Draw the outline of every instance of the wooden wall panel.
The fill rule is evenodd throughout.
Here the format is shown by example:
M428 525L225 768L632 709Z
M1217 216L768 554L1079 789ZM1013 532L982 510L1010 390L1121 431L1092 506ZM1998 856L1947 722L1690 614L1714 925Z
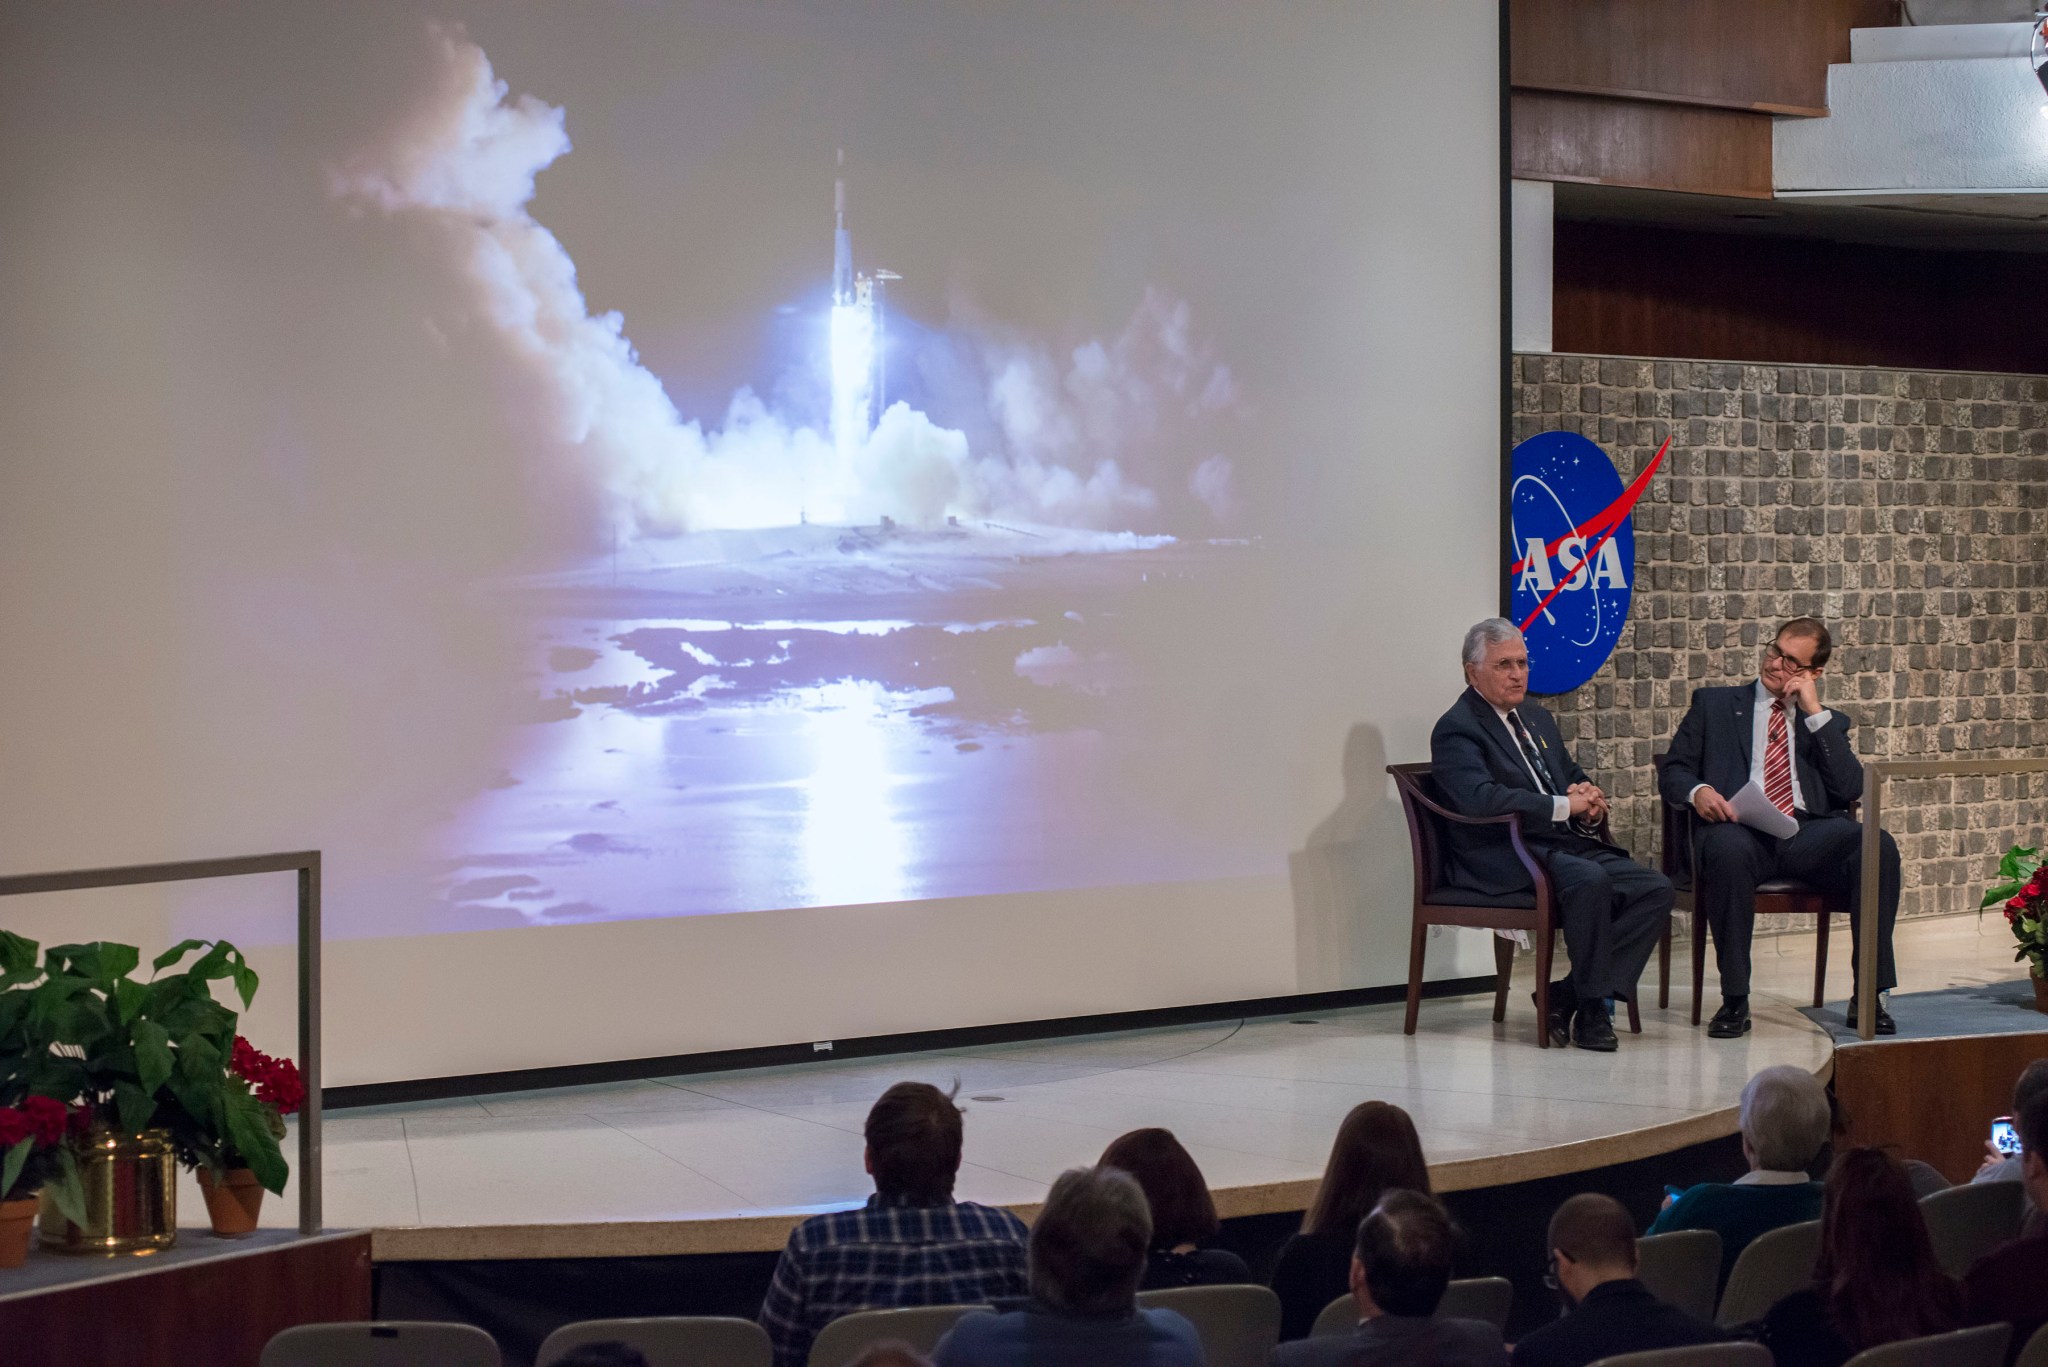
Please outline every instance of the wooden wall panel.
M1832 364L2048 374L2048 330L2041 329L2029 305L2043 258L2009 253L1935 251L1833 243L1814 239L1702 232L1610 222L1557 221L1554 234L1553 348L1560 352L1798 364Z
M1772 195L1771 115L1732 110L1516 89L1511 96L1511 167L1515 178L1590 183L1758 198Z
M1514 87L1710 105L1772 113L1824 115L1828 64L1849 61L1849 29L1897 24L1897 0L1511 0L1511 80Z
M1836 1051L1833 1086L1842 1111L1847 1145L1894 1145L1901 1156L1926 1160L1952 1182L1968 1181L1983 1159L1990 1120L2008 1111L2013 1083L2031 1060L2048 1056L2048 1034L2033 1033L1848 1044Z

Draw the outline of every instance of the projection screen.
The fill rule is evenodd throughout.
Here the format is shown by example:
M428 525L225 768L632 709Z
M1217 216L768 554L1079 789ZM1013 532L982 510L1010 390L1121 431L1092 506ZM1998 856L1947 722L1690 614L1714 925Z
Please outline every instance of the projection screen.
M0 24L1 196L0 576L0 872L318 847L327 853L326 1080L343 1085L1051 1018L1399 982L1406 971L1408 851L1384 765L1426 756L1428 726L1457 693L1460 633L1495 607L1500 426L1499 62L1495 0L1280 5L903 1L13 7ZM283 889L210 887L9 909L10 925L46 939L227 934L275 968L274 1016L289 1012ZM1431 976L1491 971L1484 936L1432 941Z

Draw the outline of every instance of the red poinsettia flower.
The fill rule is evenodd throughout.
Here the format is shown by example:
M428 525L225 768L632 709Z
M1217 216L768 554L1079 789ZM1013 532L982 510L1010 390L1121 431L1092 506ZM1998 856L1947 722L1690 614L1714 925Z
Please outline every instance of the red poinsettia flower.
M0 1107L0 1149L10 1148L33 1133L33 1127L29 1118L22 1110L12 1107Z
M55 1146L64 1139L68 1121L68 1110L64 1104L48 1097L33 1095L26 1098L20 1108L40 1146Z
M257 1099L275 1107L281 1116L293 1114L302 1106L305 1099L305 1088L298 1069L291 1060L273 1057L255 1049L245 1038L237 1036L233 1046L230 1068L234 1074L249 1082Z

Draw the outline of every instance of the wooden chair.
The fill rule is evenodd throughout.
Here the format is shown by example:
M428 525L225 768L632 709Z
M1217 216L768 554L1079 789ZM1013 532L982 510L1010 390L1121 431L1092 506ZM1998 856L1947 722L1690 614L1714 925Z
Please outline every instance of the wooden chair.
M1556 920L1550 880L1544 863L1525 845L1518 816L1468 817L1450 811L1438 801L1429 763L1386 766L1396 783L1409 831L1414 881L1411 939L1404 1034L1415 1034L1418 1019L1427 932L1431 925L1478 927L1493 930L1523 930L1529 934L1536 952L1535 990L1539 1047L1550 1047L1547 1023ZM1530 875L1534 892L1498 897L1445 885L1441 823L1501 828L1518 859ZM1493 1021L1504 1022L1515 950L1513 941L1496 935L1494 945L1497 972ZM1627 1002L1630 1031L1640 1033L1639 1011L1633 995Z
M1697 850L1694 839L1697 817L1690 806L1675 806L1661 799L1662 770L1668 755L1658 752L1651 757L1659 783L1662 836L1659 867L1677 891L1673 912L1691 916L1692 992L1691 1024L1701 1022L1707 935L1703 899L1698 894ZM1756 914L1813 915L1817 923L1817 949L1813 1004L1817 1008L1824 1004L1830 921L1834 915L1849 916L1851 903L1847 892L1827 893L1795 879L1772 879L1758 886L1755 904ZM1668 924L1659 947L1659 1007L1668 1009L1672 936ZM1861 804L1851 804L1850 815L1856 817Z

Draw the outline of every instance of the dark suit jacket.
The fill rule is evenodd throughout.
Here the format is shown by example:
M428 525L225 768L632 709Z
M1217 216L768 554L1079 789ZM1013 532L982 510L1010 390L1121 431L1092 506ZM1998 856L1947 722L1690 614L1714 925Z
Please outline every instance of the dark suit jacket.
M1469 687L1435 725L1431 739L1432 777L1446 807L1466 816L1494 816L1512 812L1521 816L1524 841L1537 856L1591 842L1591 838L1553 820L1554 800L1538 788L1510 734L1486 700ZM1504 827L1470 827L1444 822L1448 882L1492 896L1504 896L1530 890L1532 881L1514 853ZM1540 705L1525 701L1517 710L1555 781L1565 787L1590 780L1565 744L1553 718Z
M1565 1317L1534 1330L1517 1342L1512 1357L1513 1367L1583 1367L1604 1357L1655 1349L1726 1341L1729 1336L1717 1327L1662 1302L1636 1280L1605 1283L1590 1290L1583 1303Z
M1688 806L1691 789L1704 782L1727 799L1750 781L1756 685L1753 681L1739 686L1706 687L1694 691L1689 708L1669 748L1659 781L1664 799L1675 806ZM1850 720L1840 709L1832 708L1829 722L1817 730L1809 729L1801 715L1788 718L1801 797L1809 814L1820 816L1844 813L1861 795L1862 771L1849 740Z
M1437 1319L1401 1316L1384 1316L1362 1323L1350 1332L1280 1344L1270 1354L1270 1367L1505 1367L1508 1357L1499 1331L1487 1322L1469 1319Z

